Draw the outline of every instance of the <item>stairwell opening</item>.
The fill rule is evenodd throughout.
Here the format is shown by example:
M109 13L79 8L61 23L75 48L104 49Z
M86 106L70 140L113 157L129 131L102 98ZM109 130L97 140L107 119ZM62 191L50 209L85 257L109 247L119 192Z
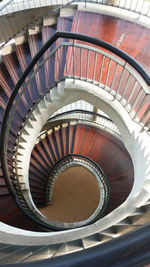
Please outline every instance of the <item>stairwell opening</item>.
M88 219L94 212L99 204L100 198L99 188L98 187L97 182L93 174L85 168L81 166L76 166L68 169L61 173L56 182L54 188L53 196L51 204L45 207L39 208L40 211L47 219L62 222L67 222L69 223L82 221Z

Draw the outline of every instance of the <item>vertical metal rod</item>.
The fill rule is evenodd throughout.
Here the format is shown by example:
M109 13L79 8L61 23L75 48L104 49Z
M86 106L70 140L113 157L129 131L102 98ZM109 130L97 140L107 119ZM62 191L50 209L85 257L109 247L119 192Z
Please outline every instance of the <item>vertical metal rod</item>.
M134 85L131 91L128 99L125 106L126 108L130 102L130 100L131 100L134 93L136 89L138 83L139 82L135 81Z
M126 0L124 0L124 4L123 8L126 9L125 6L126 8Z
M138 115L143 107L144 104L146 99L147 95L145 95L137 110L136 113L132 119L136 119L134 118L139 116Z
M135 11L135 13L138 5L139 0L136 0L136 4L134 10L132 11Z
M82 78L82 48L80 48L80 78Z
M133 113L132 112L136 106L138 102L140 97L141 97L142 90L142 86L139 91L133 104L129 112L129 113Z
M74 39L73 41L73 71L74 83L75 81L75 52Z
M46 79L47 83L49 78L48 67L48 60L50 60L50 57L44 64L45 73L47 78Z
M150 104L146 109L139 122L142 123L143 122L150 111Z
M140 9L140 14L142 14L142 10L144 5L144 0L142 3L141 11Z
M146 16L150 17L149 16L149 14L148 16L150 9L150 3L147 4L149 4L149 8L148 6Z
M119 64L117 62L116 65L115 70L112 82L110 89L110 91L113 90L114 84L116 77L117 72Z
M66 72L66 76L68 76L68 69L67 62L68 64L67 55L67 46L64 46L65 52L65 60Z
M112 60L110 59L109 58L109 63L106 77L105 86L106 88L107 86L108 79L110 72L110 68Z
M119 80L118 86L116 92L116 96L118 93L123 79L123 76L125 72L125 69L124 66Z
M59 73L60 73L60 61L59 61L58 50L59 50L59 54L60 54L60 50L59 49L61 49L61 47L59 49L58 48L56 52L57 61L58 61L58 71L57 74L58 74L57 81L59 81L60 80Z
M149 127L147 130L147 132L150 132L150 126L149 128L150 124L150 117L145 123L143 127L144 128Z
M29 10L31 8L30 3L30 1L28 1Z
M88 80L88 76L89 68L89 60L90 50L88 50L87 63L87 69L86 76L86 80Z
M120 102L124 97L125 93L128 87L128 85L130 80L131 74L128 73L128 78L126 82L126 84L122 93L122 94Z
M132 0L130 0L129 10L131 10L132 4L133 3Z
M23 5L23 9L25 10L26 9L24 1L22 1Z
M53 65L52 64L52 57L56 55L54 53L52 56L51 54L50 61L50 67L52 68L49 70L53 72L53 77L55 83L55 69ZM55 60L55 59L54 58L54 60Z
M94 65L93 79L94 82L95 80L96 69L97 61L97 52L95 52Z
M103 67L105 58L104 54L102 57L102 61L100 74L99 81L99 87L100 85L103 71Z

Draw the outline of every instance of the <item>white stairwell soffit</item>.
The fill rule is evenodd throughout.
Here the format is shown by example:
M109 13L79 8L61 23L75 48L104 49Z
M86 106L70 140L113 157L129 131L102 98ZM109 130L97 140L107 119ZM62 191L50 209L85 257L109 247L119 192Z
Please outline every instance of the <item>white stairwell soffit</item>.
M29 188L28 175L28 171L30 160L30 156L38 135L48 118L55 112L62 107L81 99L92 104L96 107L104 111L114 122L117 126L122 136L125 145L132 159L134 167L134 183L132 191L125 202L115 210L100 220L93 224L88 226L71 230L67 230L60 232L42 233L26 231L22 230L0 223L1 229L0 233L1 237L1 242L7 243L7 235L9 240L9 243L27 245L30 243L32 245L45 244L54 244L73 240L101 231L122 220L143 204L149 199L150 193L150 146L149 137L146 132L140 132L141 128L137 123L133 122L121 104L112 95L100 88L87 82L70 79L66 79L65 81L61 82L48 93L43 98L33 110L32 113L37 120L38 121L30 121L30 117L23 128L28 131L29 135L25 136L27 143L23 151L23 156L20 158L23 170L22 174L27 188ZM33 128L29 127L29 122L32 123ZM24 162L26 162L26 167L24 168ZM20 237L24 235L24 239Z

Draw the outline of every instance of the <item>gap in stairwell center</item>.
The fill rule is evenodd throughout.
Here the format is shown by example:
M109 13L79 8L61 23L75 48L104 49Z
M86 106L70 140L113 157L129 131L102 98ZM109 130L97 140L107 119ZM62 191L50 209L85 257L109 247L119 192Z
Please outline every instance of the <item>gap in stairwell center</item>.
M40 211L47 219L62 222L67 222L69 223L82 221L89 218L93 214L97 207L100 199L100 195L97 183L95 178L93 174L89 171L83 167L79 166L69 168L62 173L60 175L56 181L55 185L51 204L47 206L43 207L39 209Z

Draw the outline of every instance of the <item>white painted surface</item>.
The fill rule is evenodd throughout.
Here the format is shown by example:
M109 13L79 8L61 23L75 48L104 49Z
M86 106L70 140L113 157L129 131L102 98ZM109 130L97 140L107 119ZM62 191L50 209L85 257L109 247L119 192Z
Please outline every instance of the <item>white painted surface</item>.
M80 99L82 99L101 109L112 118L118 127L123 137L126 146L132 158L135 171L135 181L133 189L127 200L115 210L100 220L93 224L88 226L76 229L59 232L45 233L37 233L16 229L14 232L14 228L1 223L1 237L0 242L8 243L15 244L33 245L48 244L54 244L78 239L104 230L122 220L134 212L136 208L141 206L149 199L150 193L150 158L149 141L150 137L145 133L139 133L140 127L130 119L128 114L117 100L116 100L108 93L94 85L81 81L76 81L69 79L64 82L64 92L62 96L54 100L53 104L50 104L46 112L42 111L41 122L35 123L34 126L34 131L30 130L30 139L28 145L24 151L23 161L28 162L27 167L29 166L30 155L37 137L38 133L49 116L62 106L69 104ZM28 183L28 174L25 167L23 173L26 182Z

